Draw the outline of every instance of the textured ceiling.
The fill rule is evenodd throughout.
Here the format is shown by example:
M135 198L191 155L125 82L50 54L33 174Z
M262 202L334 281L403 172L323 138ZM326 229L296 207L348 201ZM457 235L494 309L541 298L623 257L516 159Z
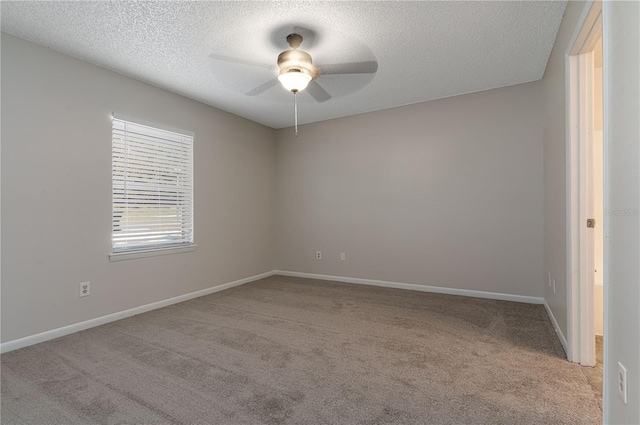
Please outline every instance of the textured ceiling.
M299 123L308 123L536 80L542 78L567 2L543 1L346 2L293 1L281 2L192 2L180 1L158 2L46 2L1 1L1 27L2 31L197 100L274 128L287 127L293 125L293 95L277 84L258 95L249 95L250 91L277 76L276 56L288 47L285 37L296 30L306 38L300 48L311 54L315 64L322 65L346 62L378 61L378 70L375 74L321 75L316 81L333 97L326 102L318 103L306 91L299 94Z

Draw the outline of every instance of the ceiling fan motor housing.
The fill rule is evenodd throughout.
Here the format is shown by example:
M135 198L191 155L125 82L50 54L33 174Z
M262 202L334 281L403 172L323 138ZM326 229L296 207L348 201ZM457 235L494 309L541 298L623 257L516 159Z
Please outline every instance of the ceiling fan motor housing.
M310 75L312 79L315 79L320 73L317 67L313 65L311 56L307 53L303 51L295 49L282 52L278 57L278 65L280 69L280 75L289 72L302 72Z

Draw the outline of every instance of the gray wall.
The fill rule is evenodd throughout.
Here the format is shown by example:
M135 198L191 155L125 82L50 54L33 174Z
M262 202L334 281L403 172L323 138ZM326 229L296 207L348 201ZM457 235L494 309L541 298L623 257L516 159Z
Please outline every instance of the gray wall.
M199 103L7 35L2 34L2 341L7 341L273 270L273 209L275 161L274 130ZM195 132L195 223L197 251L189 253L110 263L108 257L111 247L111 112L116 112ZM79 299L79 284L91 280L91 297Z
M291 137L292 129L275 131L224 112L16 38L2 34L2 336L4 342L273 270L277 254L280 269L534 296L541 296L542 266L542 168L540 83L528 84L304 126L298 138ZM195 132L195 220L197 251L190 253L110 263L111 121L112 111ZM78 283L91 280L91 297L79 299ZM314 258L316 249L323 250L324 259L318 263ZM347 262L338 261L341 251L347 252ZM276 230L281 235L274 251Z
M276 239L277 267L282 270L438 286L530 296L543 296L543 167L541 82L525 84L302 126L296 138L292 129L278 130L277 171ZM315 260L316 250L322 250L323 260ZM346 252L347 261L340 262L340 252Z
M605 285L608 289L608 315L605 332L606 349L604 361L606 374L605 381L605 423L618 424L640 424L640 206L640 2L603 2L603 36L605 87L605 189L607 196L605 207L608 235L605 245L605 264L607 265ZM628 371L628 405L623 404L617 393L618 362L624 364Z

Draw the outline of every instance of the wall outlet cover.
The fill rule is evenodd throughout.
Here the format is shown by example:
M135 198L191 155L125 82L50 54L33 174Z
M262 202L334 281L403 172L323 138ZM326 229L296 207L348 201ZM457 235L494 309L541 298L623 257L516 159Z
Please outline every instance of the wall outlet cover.
M85 297L90 295L90 282L84 282L80 283L80 292L79 296L81 297Z
M618 394L625 404L628 404L627 395L628 391L627 386L627 370L622 363L618 362Z

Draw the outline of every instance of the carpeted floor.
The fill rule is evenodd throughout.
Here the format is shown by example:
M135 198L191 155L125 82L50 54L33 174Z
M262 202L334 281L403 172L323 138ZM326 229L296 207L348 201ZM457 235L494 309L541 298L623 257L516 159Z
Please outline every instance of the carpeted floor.
M567 362L543 306L443 295L278 276L259 281L2 355L2 424L460 424L594 424L603 422L600 407L581 367Z
M595 335L596 357L596 367L583 367L582 369L597 398L597 400L601 410L602 410L603 392L603 336Z

